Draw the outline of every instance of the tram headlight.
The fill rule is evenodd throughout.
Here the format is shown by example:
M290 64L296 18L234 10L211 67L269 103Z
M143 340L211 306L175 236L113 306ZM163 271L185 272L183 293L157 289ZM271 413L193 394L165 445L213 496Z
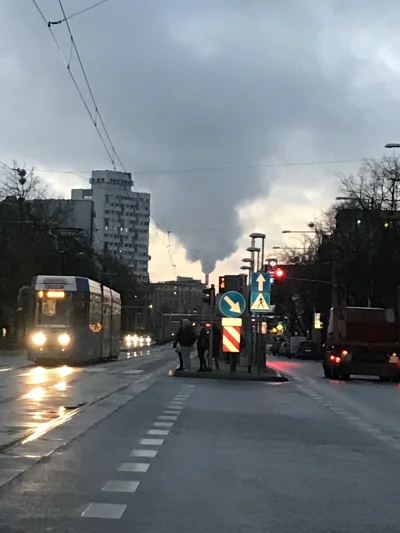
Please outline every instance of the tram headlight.
M41 332L37 332L32 335L32 341L34 345L39 346L37 347L43 346L46 341L46 336Z
M71 340L70 336L66 333L63 333L59 335L58 340L59 344L64 347L68 345L69 344Z

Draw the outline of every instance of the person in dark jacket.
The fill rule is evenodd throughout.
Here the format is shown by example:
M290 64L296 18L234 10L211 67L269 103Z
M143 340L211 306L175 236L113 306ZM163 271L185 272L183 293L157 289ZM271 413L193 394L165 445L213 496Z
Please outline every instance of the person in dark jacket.
M179 330L177 334L175 342L181 345L181 351L183 367L183 370L186 371L190 370L191 365L190 354L195 343L197 337L191 324L188 319L182 319L182 326Z
M217 370L219 370L219 360L221 347L222 339L222 333L220 328L217 324L213 324L213 357L215 364Z
M209 334L207 328L203 322L197 338L197 348L200 365L198 372L203 372L208 370L206 361L205 356L206 352L209 348Z
M179 365L177 369L176 367L176 371L183 371L183 363L182 358L181 347L180 345L178 346L177 338L182 327L182 321L181 319L179 328L175 337L175 340L173 344L173 347L176 351L178 355L179 359Z

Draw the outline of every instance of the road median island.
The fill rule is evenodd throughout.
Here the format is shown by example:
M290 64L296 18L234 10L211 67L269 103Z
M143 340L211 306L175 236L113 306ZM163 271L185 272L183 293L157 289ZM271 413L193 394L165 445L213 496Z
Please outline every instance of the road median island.
M220 369L213 369L213 371L199 372L194 370L186 371L180 371L174 370L170 371L170 376L177 377L188 378L211 379L246 381L286 382L289 381L288 377L282 375L277 371L267 366L265 368L259 375L257 367L253 367L251 373L248 372L248 367L240 366L238 365L235 372L231 372L230 365L224 362L220 362Z

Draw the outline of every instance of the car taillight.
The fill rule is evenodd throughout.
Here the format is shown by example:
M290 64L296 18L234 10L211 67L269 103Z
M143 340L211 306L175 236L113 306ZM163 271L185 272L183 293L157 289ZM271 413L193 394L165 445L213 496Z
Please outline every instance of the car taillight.
M335 358L335 363L340 363L341 361L341 357L337 356Z
M348 355L348 351L346 350L342 350L341 352L341 356L347 356Z
M330 354L330 360L333 361L335 360L335 355L334 354Z

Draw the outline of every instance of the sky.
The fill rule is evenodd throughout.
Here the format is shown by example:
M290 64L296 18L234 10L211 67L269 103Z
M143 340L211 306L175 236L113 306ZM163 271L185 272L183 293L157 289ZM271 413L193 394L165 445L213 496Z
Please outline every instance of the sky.
M68 20L103 121L124 167L133 173L137 190L150 192L153 223L150 246L150 273L152 281L170 279L177 275L203 277L202 271L213 271L212 277L240 272L241 260L250 244L249 233L256 231L265 233L267 256L277 256L274 246L300 246L302 234L282 234L282 230L307 230L307 223L320 217L337 195L338 173L356 172L364 158L383 156L386 142L400 142L399 120L400 80L400 4L392 0L110 0ZM0 0L0 160L8 164L16 162L33 168L58 196L69 197L70 189L87 187L91 169L113 168L91 120L69 76L60 49L94 117L95 113L65 22L52 27L59 51L32 0ZM36 0L47 22L63 19L59 0ZM94 4L97 0L61 0L68 16Z

